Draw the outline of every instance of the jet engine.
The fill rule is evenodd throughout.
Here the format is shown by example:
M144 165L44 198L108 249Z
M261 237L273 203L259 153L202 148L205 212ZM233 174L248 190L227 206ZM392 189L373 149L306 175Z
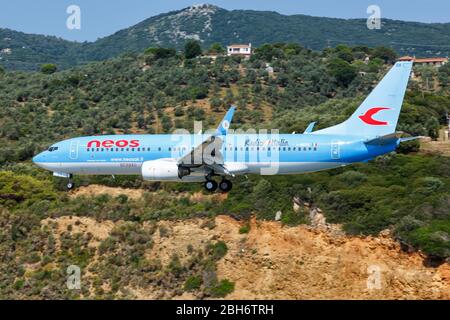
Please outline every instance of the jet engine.
M141 173L144 180L153 181L194 181L204 181L206 177L202 176L189 176L191 172L189 168L179 166L175 159L160 159L156 160L145 161L142 165Z

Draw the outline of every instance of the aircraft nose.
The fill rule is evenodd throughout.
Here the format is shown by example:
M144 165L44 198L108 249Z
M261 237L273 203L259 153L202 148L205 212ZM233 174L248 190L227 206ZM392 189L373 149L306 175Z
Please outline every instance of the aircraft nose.
M38 154L32 158L33 163L37 164L38 166L39 164L39 163L43 161L45 157L44 152L42 152Z

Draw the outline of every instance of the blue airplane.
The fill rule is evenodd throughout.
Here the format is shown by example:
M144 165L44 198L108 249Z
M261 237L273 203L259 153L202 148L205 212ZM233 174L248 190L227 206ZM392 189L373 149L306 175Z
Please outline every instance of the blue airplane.
M210 133L188 134L183 133L165 134L154 134L108 135L71 138L54 144L45 151L35 156L32 161L42 168L52 171L55 176L68 178L67 188L71 190L74 186L72 178L74 174L117 175L122 174L141 175L144 180L157 181L203 182L205 189L212 192L218 188L223 192L227 192L233 187L229 177L254 173L263 175L278 174L296 174L334 168L357 162L365 162L377 156L394 151L400 143L417 137L401 138L401 132L395 131L404 96L412 68L412 61L396 63L352 115L345 122L313 132L314 123L310 124L303 134L287 134L247 132L231 133L229 127L236 107L230 108L216 130ZM220 183L215 181L215 177L220 177Z

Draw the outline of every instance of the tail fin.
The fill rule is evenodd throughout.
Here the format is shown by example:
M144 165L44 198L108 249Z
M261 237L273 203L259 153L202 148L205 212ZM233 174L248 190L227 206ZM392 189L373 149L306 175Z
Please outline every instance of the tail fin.
M358 108L347 120L337 125L314 132L316 134L336 134L364 136L370 138L387 135L395 132L396 127L413 63L410 61L405 62L397 62L389 71Z

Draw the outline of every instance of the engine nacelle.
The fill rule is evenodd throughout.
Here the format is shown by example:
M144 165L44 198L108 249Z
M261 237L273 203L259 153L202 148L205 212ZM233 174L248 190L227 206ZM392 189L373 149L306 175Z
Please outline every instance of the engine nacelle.
M202 176L190 176L190 168L179 167L177 161L174 159L159 159L157 160L145 161L142 165L141 169L141 173L144 180L153 181L178 181L189 182L204 181L205 179L204 175Z
M178 165L176 161L168 160L153 160L149 161L146 161L142 164L141 173L144 180L155 181L175 181L180 180L178 173Z

